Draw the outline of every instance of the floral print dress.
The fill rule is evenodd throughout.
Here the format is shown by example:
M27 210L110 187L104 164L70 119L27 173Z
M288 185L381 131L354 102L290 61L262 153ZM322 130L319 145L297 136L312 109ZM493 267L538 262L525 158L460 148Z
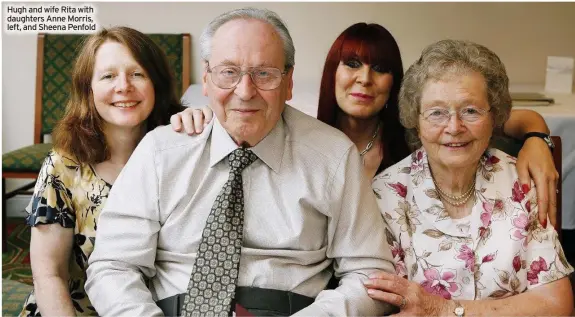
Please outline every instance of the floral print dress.
M515 295L543 284L558 280L574 271L565 257L556 232L550 224L545 230L539 223L537 217L536 192L532 183L530 192L522 192L515 165L516 159L496 149L488 149L481 158L476 175L476 201L470 216L460 219L451 219L438 195L430 173L426 152L421 148L405 159L376 176L373 181L373 186L383 217L388 225L386 239L391 248L398 274L422 285L425 290L448 299L474 300L502 298Z
M73 156L60 154L52 150L43 163L31 202L26 209L28 213L26 221L29 226L50 225L57 225L74 230L74 238L72 254L69 263L69 288L72 301L78 316L87 315L98 316L89 300L84 288L88 258L92 252L94 247L98 216L112 186L96 175L92 167L86 164L79 164ZM41 316L36 303L36 299L33 291L25 302L20 316Z

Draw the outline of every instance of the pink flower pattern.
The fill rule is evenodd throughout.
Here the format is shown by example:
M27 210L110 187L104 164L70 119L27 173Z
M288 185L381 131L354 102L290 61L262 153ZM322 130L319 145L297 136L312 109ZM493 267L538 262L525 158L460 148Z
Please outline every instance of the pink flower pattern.
M527 278L529 282L530 285L538 284L539 282L539 273L541 272L545 272L549 271L549 269L546 261L540 256L538 260L536 260L531 263L529 271L527 273Z
M480 241L485 242L485 240L489 238L491 233L491 229L490 228L493 211L493 205L487 202L483 202L482 207L483 205L483 211L480 216L481 224L482 225L478 228L479 232Z
M487 158L485 165L487 166L491 166L495 165L500 162L500 160L497 156L493 155L488 155Z
M491 262L495 259L497 253L493 253L491 254L485 255L482 260L482 263L486 263Z
M526 213L521 213L512 219L512 223L514 228L513 230L512 237L514 240L523 241L522 245L525 249L528 243L528 239L527 239L529 234L528 230L529 226L529 219Z
M525 200L525 195L518 180L516 180L513 185L512 192L512 197L513 201L518 202L522 202L524 198Z
M400 197L405 198L407 194L407 187L404 185L398 182L399 183L388 183L388 186L392 188Z
M418 283L428 292L449 299L470 299L501 298L514 295L567 275L574 270L566 261L562 250L557 249L557 235L550 226L546 231L536 222L537 205L530 202L536 198L534 187L527 193L523 192L515 168L515 159L496 149L489 149L480 161L476 186L476 204L467 224L470 229L464 232L456 230L460 224L448 217L439 219L436 213L444 208L441 201L428 194L436 189L427 170L427 155L422 148L376 177L372 183L373 189L379 193L378 203L389 228L388 242L396 265L396 273ZM406 234L406 223L411 225L410 234Z
M405 254L404 251L398 243L397 241L394 241L392 247L391 245L391 250L393 258L397 258L402 260L405 258Z
M465 263L465 268L471 272L473 272L475 264L475 254L466 244L462 245L459 251L460 252L457 256L457 259L463 260Z
M494 209L497 210L502 210L504 208L504 204L502 200L500 199L496 199L494 205Z
M457 294L460 289L459 285L454 281L456 274L450 270L446 270L441 272L434 268L431 268L424 271L424 275L426 280L421 283L422 287L429 293L437 295L449 300L452 298L452 294Z
M423 169L424 165L423 156L423 151L419 150L418 150L412 154L411 170L412 172L416 172Z
M408 271L406 267L405 262L402 260L395 260L394 258L395 264L395 270L397 275L402 277L407 278Z
M514 257L512 261L514 271L517 272L519 272L522 266L521 265L521 260L519 256L520 255L518 255Z

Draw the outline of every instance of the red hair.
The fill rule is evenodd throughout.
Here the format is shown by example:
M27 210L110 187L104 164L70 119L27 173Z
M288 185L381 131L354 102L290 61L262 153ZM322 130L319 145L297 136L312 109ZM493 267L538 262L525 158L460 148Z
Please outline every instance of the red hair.
M341 110L337 103L335 95L335 75L340 62L345 62L355 58L363 63L373 65L380 65L393 76L393 84L387 104L379 113L383 131L382 146L384 153L384 158L378 169L377 173L394 164L410 154L405 137L405 129L399 122L398 99L400 87L403 77L403 66L399 48L394 38L389 31L379 24L356 23L342 32L333 44L326 58L321 83L317 118L322 121L336 128L337 113Z

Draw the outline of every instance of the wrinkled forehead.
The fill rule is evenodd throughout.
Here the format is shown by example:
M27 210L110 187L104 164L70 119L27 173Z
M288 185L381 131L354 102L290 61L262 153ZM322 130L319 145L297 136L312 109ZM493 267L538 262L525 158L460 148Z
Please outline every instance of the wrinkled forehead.
M465 76L469 75L478 74L483 78L483 75L479 72L466 65L456 63L452 63L443 61L439 61L429 65L426 71L426 75L427 81L456 81L460 79Z
M455 69L453 72L447 72L440 76L428 78L425 83L422 89L420 104L422 109L438 106L447 107L459 107L472 105L477 106L488 106L488 102L485 79L480 73L473 71L466 71L462 72Z
M236 19L227 22L218 28L213 37L211 45L210 63L222 64L221 63L231 64L239 66L270 66L282 68L285 62L285 56L283 48L283 43L279 34L271 25L266 22L255 19Z

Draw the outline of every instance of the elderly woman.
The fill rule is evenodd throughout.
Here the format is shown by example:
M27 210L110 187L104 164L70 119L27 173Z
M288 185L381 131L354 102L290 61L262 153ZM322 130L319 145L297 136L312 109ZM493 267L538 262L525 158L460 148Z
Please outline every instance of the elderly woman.
M387 240L392 249L398 275L382 273L371 278L366 285L371 297L400 306L400 315L445 315L449 316L480 315L569 315L573 310L573 296L568 276L574 269L566 262L555 228L538 223L535 187L521 188L514 158L489 146L494 133L500 133L503 124L509 116L511 100L508 90L508 78L503 64L493 52L480 45L465 41L443 40L424 49L421 58L406 72L400 94L400 119L411 136L410 144L420 149L375 177L373 185L383 216L388 225Z

